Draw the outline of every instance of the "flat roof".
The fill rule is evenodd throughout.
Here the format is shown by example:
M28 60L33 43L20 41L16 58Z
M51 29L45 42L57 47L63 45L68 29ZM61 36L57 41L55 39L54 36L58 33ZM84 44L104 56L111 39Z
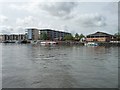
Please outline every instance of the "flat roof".
M41 31L53 31L58 32L71 34L72 33L67 32L54 30L50 29L38 29Z

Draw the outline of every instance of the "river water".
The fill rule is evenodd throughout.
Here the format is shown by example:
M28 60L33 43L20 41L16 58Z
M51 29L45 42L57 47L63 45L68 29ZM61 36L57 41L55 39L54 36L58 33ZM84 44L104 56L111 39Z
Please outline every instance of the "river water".
M5 88L117 88L118 86L118 47L102 47L104 46L99 47L95 47L77 46L50 46L52 47L45 46L26 44L0 44L2 47L2 87Z

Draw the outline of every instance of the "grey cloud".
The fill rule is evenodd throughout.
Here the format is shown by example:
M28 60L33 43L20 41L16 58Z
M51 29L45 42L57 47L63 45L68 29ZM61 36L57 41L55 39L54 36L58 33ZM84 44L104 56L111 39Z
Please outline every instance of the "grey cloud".
M0 34L16 34L25 33L25 29L23 27L19 26L14 27L10 26L0 26Z
M11 34L11 33L13 30L13 28L9 26L0 26L0 33L5 34Z
M38 19L35 17L31 16L27 16L23 18L17 18L16 20L16 24L17 26L26 27L34 27L38 26Z
M103 10L105 10L105 11L110 13L111 14L118 14L119 3L117 2L109 2L104 8L103 6Z
M83 27L102 27L106 25L105 19L106 18L96 13L94 14L87 14L81 15L77 18L75 20L77 23L78 24Z
M2 15L0 15L0 24L2 24L8 20L8 18L6 16Z
M120 14L120 1L118 4L118 32L120 32L120 16L119 18Z
M39 5L40 8L45 11L49 13L54 16L58 17L62 17L64 19L69 19L73 17L71 15L70 17L71 11L72 11L74 7L76 7L77 4L74 2L51 2L47 3L44 3L43 5L43 3Z

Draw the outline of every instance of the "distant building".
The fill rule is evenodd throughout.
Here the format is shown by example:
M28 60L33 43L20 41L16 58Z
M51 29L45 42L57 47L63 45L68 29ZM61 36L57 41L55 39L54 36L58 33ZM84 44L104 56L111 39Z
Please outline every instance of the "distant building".
M59 31L48 29L40 29L30 28L32 29L27 29L26 31L27 39L30 40L38 40L42 38L40 38L43 33L45 33L47 35L48 39L46 40L63 40L64 36L71 33Z
M31 29L27 29L26 32L26 36L28 40L38 40L39 38L39 33L38 29L34 28L29 28Z
M15 34L10 34L12 35L3 34L5 35L0 35L0 42L11 41L22 41L26 39L25 35L23 34L17 34L19 35Z
M53 30L49 29L43 29L39 30L41 36L43 33L46 33L48 37L48 40L63 40L65 36L66 35L71 34L71 33L60 31Z
M97 42L109 42L115 37L113 35L102 32L95 32L97 33L90 34L86 36L86 41L91 42L95 41L94 42L96 41Z
M9 40L9 35L0 35L0 42L3 42Z

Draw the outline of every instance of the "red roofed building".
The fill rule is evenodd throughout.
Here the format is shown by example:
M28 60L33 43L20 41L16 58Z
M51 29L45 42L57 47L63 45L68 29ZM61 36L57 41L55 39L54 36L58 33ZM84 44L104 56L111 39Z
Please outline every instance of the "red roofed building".
M86 36L86 41L91 42L109 42L115 37L113 35L102 32L95 32L97 33L90 34Z

